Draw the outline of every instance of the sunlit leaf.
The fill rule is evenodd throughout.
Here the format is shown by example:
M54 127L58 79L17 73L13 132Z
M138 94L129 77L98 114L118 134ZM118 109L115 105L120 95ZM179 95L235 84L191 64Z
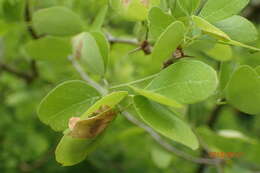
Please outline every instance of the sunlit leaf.
M100 96L98 92L93 88L84 82L82 81L68 81L59 85L54 89L43 99L39 107L38 112L39 117L41 121L49 126L56 131L62 131L68 128L68 122L71 117L78 117L82 115Z

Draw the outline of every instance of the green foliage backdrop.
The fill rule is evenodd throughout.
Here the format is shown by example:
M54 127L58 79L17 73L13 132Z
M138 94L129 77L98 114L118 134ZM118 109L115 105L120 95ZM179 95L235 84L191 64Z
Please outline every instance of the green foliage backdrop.
M67 172L114 173L255 173L260 172L260 39L258 35L260 28L259 0L97 0L0 0L0 156L0 172L7 173L30 172L40 173Z

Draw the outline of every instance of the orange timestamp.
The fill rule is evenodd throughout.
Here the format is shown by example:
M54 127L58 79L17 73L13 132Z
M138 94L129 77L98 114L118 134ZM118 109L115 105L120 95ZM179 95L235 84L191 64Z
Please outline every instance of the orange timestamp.
M220 159L228 158L230 159L235 158L239 158L243 156L245 154L242 152L210 152L208 153L210 158L222 158Z

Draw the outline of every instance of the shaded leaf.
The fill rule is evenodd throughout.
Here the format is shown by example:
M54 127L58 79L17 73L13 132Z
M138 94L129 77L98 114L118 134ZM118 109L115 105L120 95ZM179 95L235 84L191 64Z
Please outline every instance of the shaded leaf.
M193 149L197 149L199 144L198 145L198 141L196 137L190 128L185 122L178 118L178 116L174 113L165 107L161 105L154 102L150 102L149 100L142 96L136 96L135 95L134 100L135 107L140 117L149 125L157 131L163 135L173 140L183 144Z
M33 14L33 26L39 35L46 34L57 36L69 36L74 35L83 31L83 24L79 16L73 12L69 9L64 7L60 7L59 6L55 7L52 7L44 9L39 10Z
M26 51L30 56L31 57L37 60L51 61L60 62L64 61L68 61L67 57L71 54L72 50L71 45L69 39L57 38L59 37L46 36L48 37L46 37L36 40L31 41L25 45L25 49Z
M260 108L258 104L256 104L260 102L260 79L259 75L255 70L248 66L241 66L240 68L236 70L232 76L230 81L227 86L226 93L226 97L228 101L228 102L241 111L250 114L259 114L260 112Z

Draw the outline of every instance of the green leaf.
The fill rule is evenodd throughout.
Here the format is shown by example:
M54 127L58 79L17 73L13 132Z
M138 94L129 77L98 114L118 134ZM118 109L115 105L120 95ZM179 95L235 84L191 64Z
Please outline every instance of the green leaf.
M91 26L91 30L94 31L100 31L103 24L108 10L108 6L106 5L102 8L101 8L96 17L94 21Z
M201 0L177 0L177 2L182 10L187 14L189 15L193 14L195 10L199 7Z
M79 16L77 15L69 9L62 7L56 6L58 7L52 7L44 9L42 9L34 13L33 18L33 26L39 35L47 34L55 36L69 36L74 35L83 31L83 23Z
M82 62L86 64L87 67L90 72L96 74L103 75L105 71L105 65L104 58L102 54L105 56L108 56L106 54L108 50L106 50L105 45L107 43L103 43L102 45L102 36L98 35L99 34L84 33L82 36L82 42L81 57ZM103 46L100 49L99 44ZM96 40L97 37L98 43Z
M258 104L260 101L260 77L258 73L255 70L248 66L240 66L242 67L238 68L232 76L230 81L228 84L226 91L226 97L228 101L228 102L241 111L250 114L259 114L260 112L260 108Z
M222 61L228 61L232 59L232 48L228 45L221 44L217 43L212 49L206 51L206 54L211 57L217 60Z
M244 17L236 15L218 22L214 24L216 26L230 36L231 39L241 42L243 42L245 43L254 41L258 39L258 32L254 25Z
M226 87L232 75L236 68L236 63L232 61L228 61L230 62L222 62L220 67L219 78L220 84L219 84L221 92L222 90L223 92Z
M148 90L142 89L132 86L130 86L133 90L139 94L144 96L150 99L151 100L155 101L162 104L170 106L177 108L182 108L183 106L183 105L174 100L162 95L155 92L150 91Z
M136 21L142 21L147 19L149 9L160 4L160 0L148 0L150 1L144 0L134 0L128 1L114 0L110 0L110 2L113 8L121 15L125 18L129 20Z
M67 57L71 54L72 50L70 41L71 40L62 38L56 37L48 36L37 40L33 40L29 42L25 45L25 49L29 56L37 60L51 61L60 62L64 61L68 61Z
M53 130L58 131L62 131L68 128L68 122L71 117L78 117L82 115L100 96L98 92L93 88L84 82L75 80L76 81L68 81L63 83L59 85L48 94L42 101L39 107L38 112L39 117L42 122L50 126Z
M221 39L222 40L230 40L230 37L225 33L213 25L209 23L209 22L202 18L197 16L192 16L192 18L197 27L199 28L206 33L213 36Z
M206 64L200 61L194 60L188 60L184 59L172 65L160 72L158 76L153 79L153 80L145 89L151 92L153 92L168 98L184 104L191 104L199 102L204 100L208 98L209 96L213 95L218 85L218 81L216 72L213 68Z
M95 38L96 42L97 43L101 54L103 58L105 68L106 68L108 61L108 57L110 49L110 46L108 41L106 37L103 33L99 32L93 32L91 33L94 38Z
M128 94L128 92L124 91L117 91L119 92L114 92L110 94L103 97L103 98L98 101L87 110L81 117L81 119L88 118L93 112L97 111L100 107L105 105L111 107L109 108L113 108L123 100Z
M72 137L68 135L64 135L60 142L59 143L55 151L56 158L57 162L58 162L64 166L71 166L81 162L82 161L87 157L87 155L95 149L101 140L103 136L102 135L97 137L94 139L82 139L72 138Z
M170 15L164 12L163 11L163 10L157 7L153 7L149 12L149 16L148 16L150 27L150 31L152 38L157 39L163 32L174 20L174 18Z
M182 42L184 40L185 28L184 24L182 22L178 21L176 21L169 25L165 31L161 34L158 40L155 44L152 54L152 62L155 64L162 65L165 60L165 59L170 58L176 49Z
M163 135L173 140L183 144L193 149L197 149L199 144L198 145L198 141L196 137L190 128L185 122L178 118L176 114L165 107L161 105L154 102L150 102L149 100L142 96L135 96L134 99L134 104L137 111L139 115L147 124L153 128L158 132Z
M172 154L167 151L164 150L158 147L153 147L151 151L151 153L152 159L156 166L162 169L168 168L170 165L173 157Z
M249 49L253 51L260 51L260 49L258 48L243 44L243 43L233 40L225 33L218 28L213 25L202 18L197 16L193 16L192 18L194 22L197 26L199 28L204 32L216 38L221 40L223 44L227 44L236 46L243 47Z
M255 70L258 74L259 76L260 74L260 66L257 66L255 69Z
M232 45L246 48L252 50L254 52L259 52L260 50L260 48L258 48L244 44L240 42L232 40L230 40L224 43L226 43Z
M216 22L222 20L238 13L248 4L249 0L208 0L204 6L200 13L200 16L210 22Z

